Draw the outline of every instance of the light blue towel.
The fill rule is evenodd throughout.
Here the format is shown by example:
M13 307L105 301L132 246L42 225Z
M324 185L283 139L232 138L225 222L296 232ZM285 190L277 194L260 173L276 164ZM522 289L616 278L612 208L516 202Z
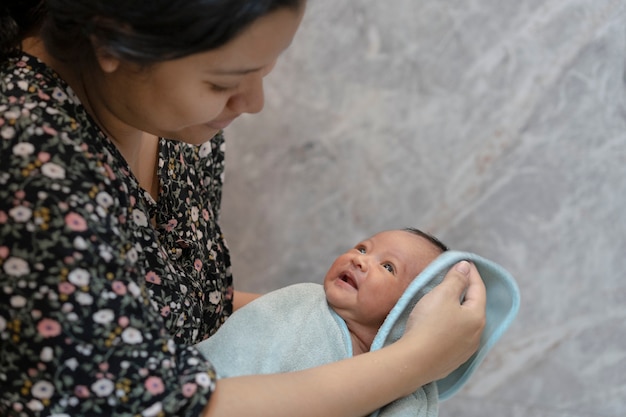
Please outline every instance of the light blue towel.
M215 335L197 345L198 349L212 362L221 378L239 375L284 372L303 369L343 359L352 355L352 345L346 323L327 305L322 285L306 283L293 285L264 295L233 314ZM371 350L375 350L395 341L402 335L409 313L418 300L440 282L450 267L460 260L471 260L476 265L487 288L487 323L482 336L479 350L464 364L447 377L416 390L413 394L398 400L375 412L371 416L383 417L400 416L433 417L438 414L438 399L444 400L450 397L460 389L513 320L519 307L519 291L511 275L499 265L474 254L463 252L449 251L442 254L416 277L393 308L374 339Z
M476 254L451 250L443 253L423 270L405 291L392 310L379 330L371 346L371 350L379 349L384 346L397 340L403 334L407 318L409 314L419 299L442 281L448 270L458 262L464 260L472 261L476 266L486 287L487 296L486 317L486 325L481 338L479 349L470 359L446 377L437 381L439 400L447 400L463 386L498 340L509 327L516 316L520 306L520 293L517 285L512 275L501 266Z

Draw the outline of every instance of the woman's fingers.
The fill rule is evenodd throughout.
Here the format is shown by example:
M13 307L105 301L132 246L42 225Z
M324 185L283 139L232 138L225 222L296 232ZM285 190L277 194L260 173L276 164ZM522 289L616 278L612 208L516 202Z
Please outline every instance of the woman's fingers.
M468 278L469 282L465 294L464 299L462 303L465 308L475 308L483 311L486 307L486 288L474 264L468 264L469 268Z

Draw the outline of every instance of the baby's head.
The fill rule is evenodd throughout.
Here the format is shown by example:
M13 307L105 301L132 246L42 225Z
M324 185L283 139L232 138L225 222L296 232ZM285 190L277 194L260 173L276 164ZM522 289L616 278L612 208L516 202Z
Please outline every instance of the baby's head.
M345 320L358 323L365 326L378 328L382 323L399 298L414 278L431 262L447 249L445 245L432 236L417 229L407 228L408 229L383 231L359 243L353 248L338 257L331 266L324 279L324 287L329 305Z

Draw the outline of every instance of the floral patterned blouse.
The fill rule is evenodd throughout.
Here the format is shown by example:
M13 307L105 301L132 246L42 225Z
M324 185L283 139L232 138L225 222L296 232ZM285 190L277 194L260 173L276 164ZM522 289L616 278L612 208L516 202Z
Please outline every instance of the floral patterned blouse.
M51 69L27 54L0 65L0 416L54 415L59 416L105 415L110 416L198 416L206 404L217 379L213 368L192 345L214 333L232 311L232 281L229 254L217 222L223 175L223 138L221 134L199 147L161 138L159 163L160 191L158 203L139 185L120 153L86 112L71 89Z

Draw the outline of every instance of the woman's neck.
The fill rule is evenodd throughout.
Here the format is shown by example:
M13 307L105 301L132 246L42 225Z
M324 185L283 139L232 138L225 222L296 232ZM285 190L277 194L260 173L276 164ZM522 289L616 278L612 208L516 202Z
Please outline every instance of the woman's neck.
M142 187L150 193L154 199L158 200L158 179L157 175L158 157L158 138L154 136L115 121L104 105L97 100L90 97L90 90L85 87L96 81L85 79L77 67L57 59L48 53L41 39L35 36L25 38L22 42L22 49L27 53L36 57L54 70L72 89L90 115L118 149Z

